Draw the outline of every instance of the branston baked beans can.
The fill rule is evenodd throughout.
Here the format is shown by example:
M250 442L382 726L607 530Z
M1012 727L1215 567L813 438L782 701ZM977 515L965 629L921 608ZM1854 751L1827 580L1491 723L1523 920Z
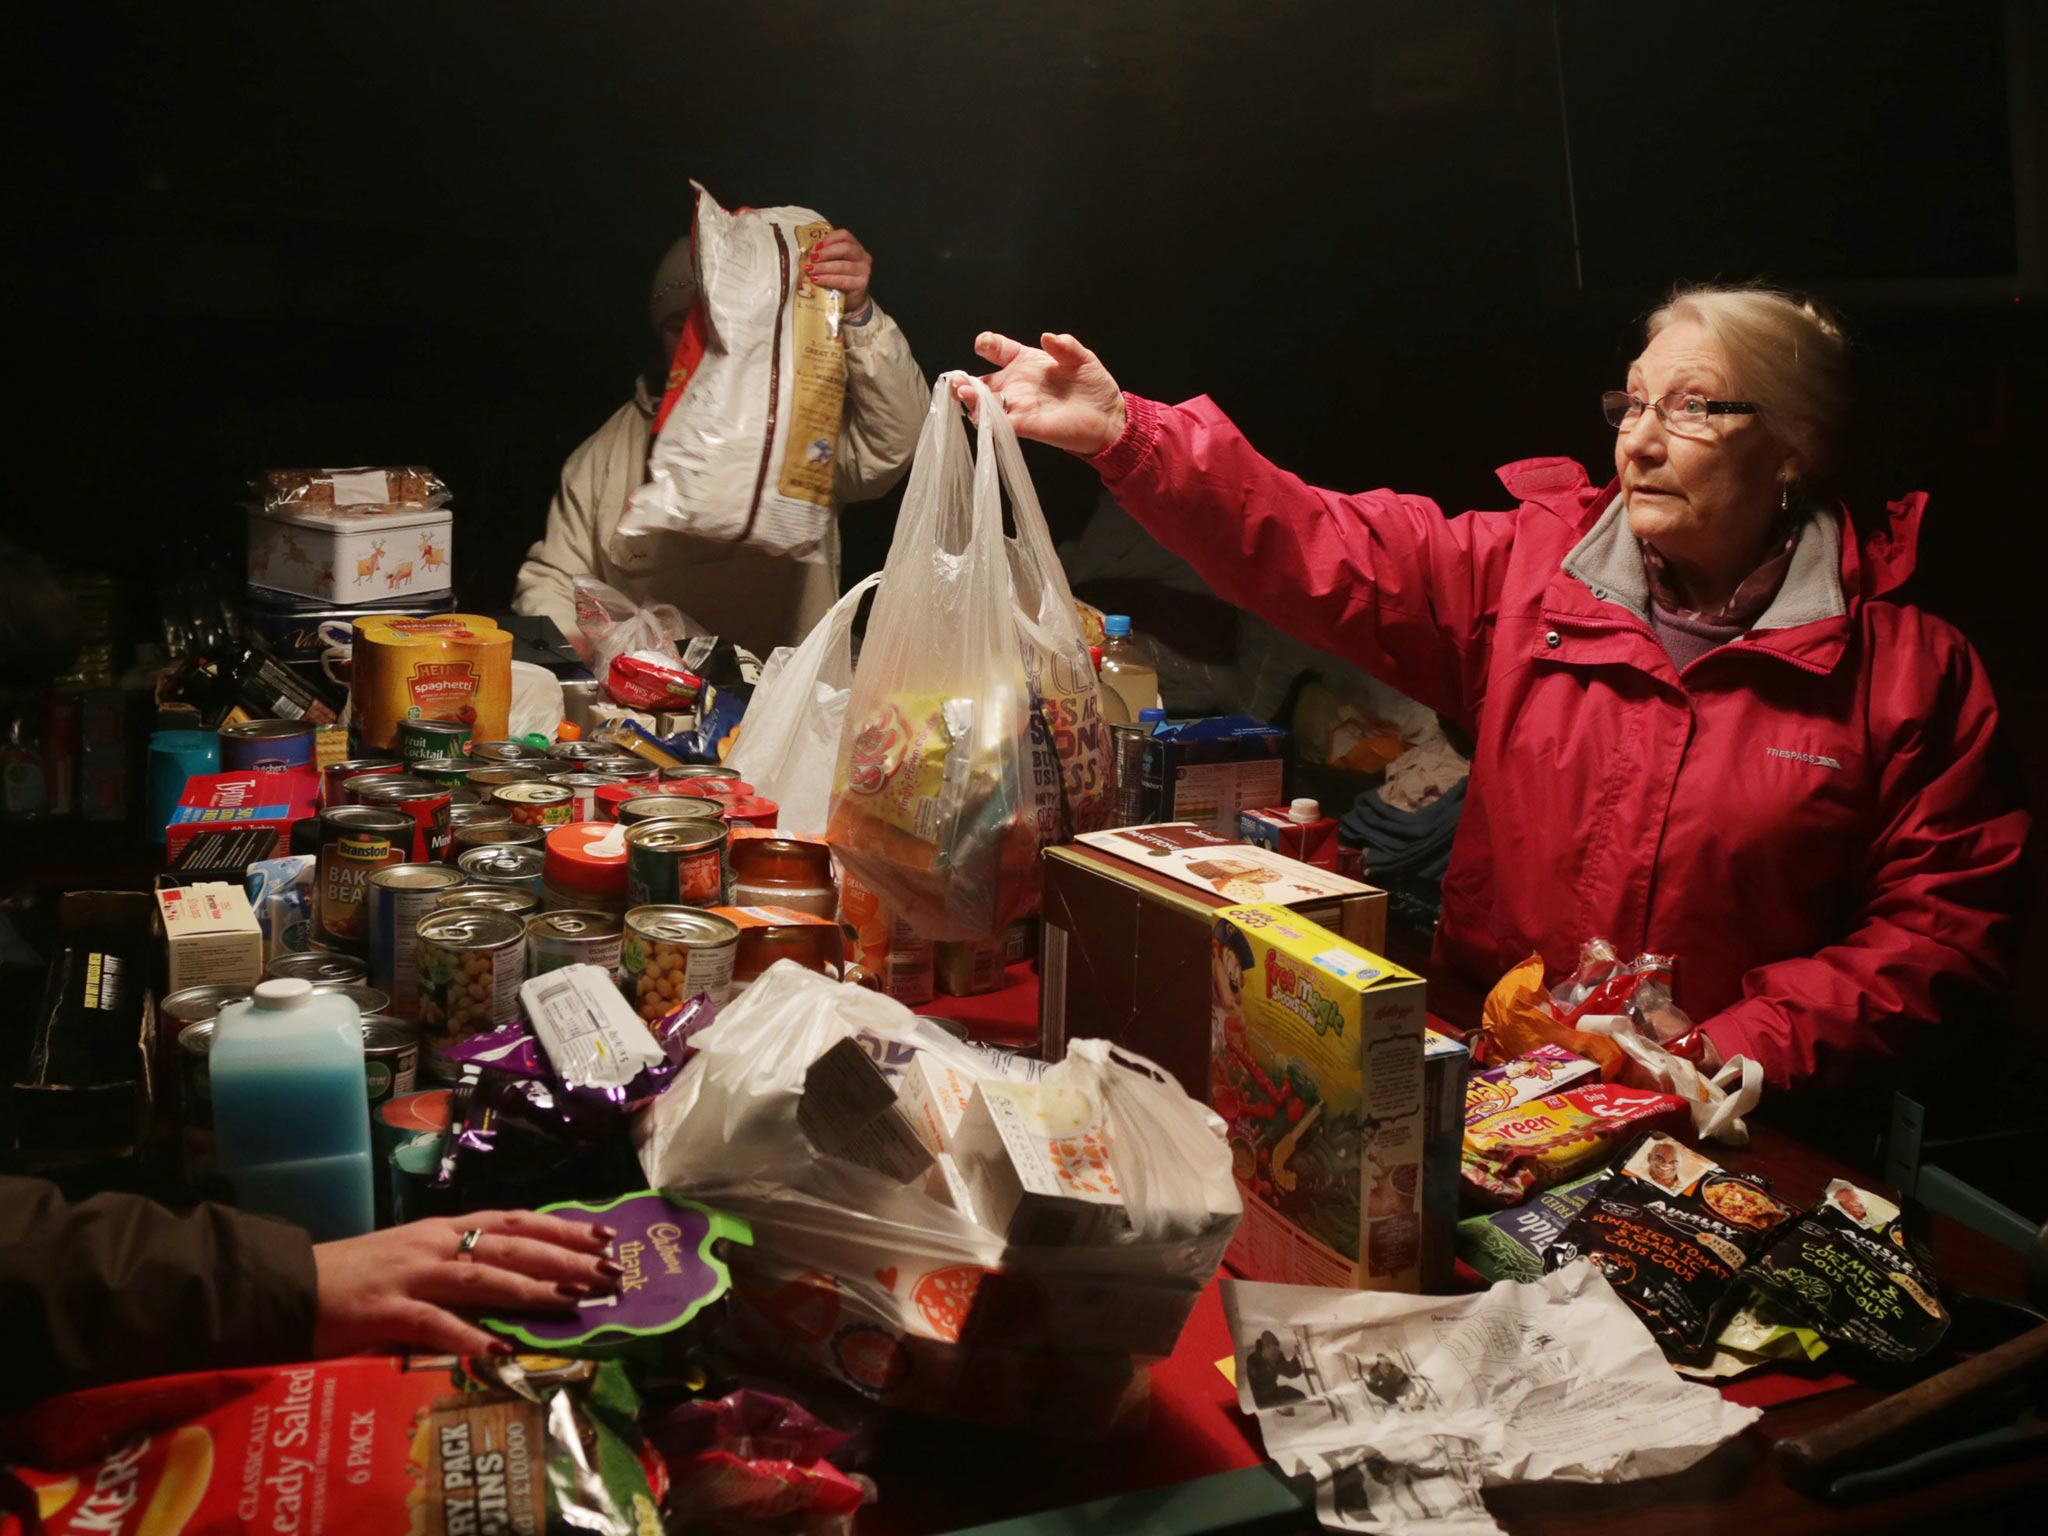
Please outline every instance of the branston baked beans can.
M526 919L527 973L532 977L564 966L578 963L596 965L614 977L619 972L622 944L622 920L619 915L595 911L561 910L536 914Z
M491 802L487 809L504 819L480 822L466 822L454 832L452 841L456 856L473 849L492 846L540 846L545 839L546 829L512 822L509 808Z
M303 721L262 719L222 725L218 733L222 771L231 772L256 771L279 772L315 765L315 726Z
M447 788L413 776L379 778L356 790L358 804L403 812L415 825L409 853L409 861L419 863L444 861L449 854L451 793Z
M320 814L320 840L316 866L316 924L321 942L359 956L367 951L368 917L364 896L369 876L380 868L409 861L417 827L410 817L398 810L367 806L343 806Z
M573 822L591 822L599 819L596 804L596 794L599 789L617 781L603 773L578 771L561 773L550 776L548 783L570 790L572 795L572 813L569 819Z
M380 775L395 775L403 772L406 765L396 760L359 758L346 760L328 765L322 769L321 806L325 809L353 803L344 788L350 780L360 778L366 779Z
M722 821L720 803L713 799L673 794L651 793L619 803L615 819L628 827L655 820L682 819Z
M497 785L491 792L491 798L508 809L514 824L536 827L550 827L567 824L574 819L574 795L570 789L543 781Z
M458 856L456 866L469 883L500 886L523 891L539 900L545 867L545 854L539 846L494 845L469 850Z
M672 819L637 823L626 830L628 908L650 904L675 904L710 907L726 903L729 881L726 828L718 821L692 819Z
M524 918L538 910L538 901L532 892L508 886L472 885L461 886L436 894L434 910L458 908L476 908L497 911Z
M499 739L472 743L469 750L471 760L492 764L505 764L536 761L547 757L546 750L517 740Z
M417 927L418 1009L421 1031L440 1040L454 1040L512 1021L518 1014L518 989L525 976L525 927L519 919L506 914L474 908L456 908L431 913Z
M416 1017L418 990L415 948L418 923L433 910L439 895L463 885L467 878L458 870L445 864L409 863L384 868L371 875L367 893L369 908L369 958L371 982L390 995L390 1009L403 1019Z
M638 906L627 913L620 965L621 986L643 1019L656 1020L693 996L706 995L718 1004L728 1000L739 935L738 927L726 918L698 908L669 905Z
M362 984L367 980L367 966L364 958L328 949L276 956L269 964L268 979L301 979L313 984L332 981Z

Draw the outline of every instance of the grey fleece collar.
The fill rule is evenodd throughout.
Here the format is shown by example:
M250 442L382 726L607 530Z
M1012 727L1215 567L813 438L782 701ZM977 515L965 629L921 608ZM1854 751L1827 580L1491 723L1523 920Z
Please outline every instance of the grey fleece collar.
M1840 534L1836 519L1816 510L1803 525L1780 591L1752 628L1756 630L1786 629L1847 614L1840 574ZM1624 500L1618 493L1597 521L1565 557L1560 568L1587 586L1597 600L1617 603L1647 623L1649 618L1649 586L1640 549L1628 527Z

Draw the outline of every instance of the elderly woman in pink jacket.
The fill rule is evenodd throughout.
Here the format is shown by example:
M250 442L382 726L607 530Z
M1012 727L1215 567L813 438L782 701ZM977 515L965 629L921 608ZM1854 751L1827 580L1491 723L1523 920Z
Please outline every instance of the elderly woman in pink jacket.
M1567 974L1587 937L1678 956L1677 1001L1703 1028L1709 1059L1749 1055L1780 1088L1838 1076L1948 1025L2006 978L2026 817L1995 765L1996 705L1979 659L1958 631L1904 598L1926 496L1908 495L1859 530L1829 492L1839 465L1846 373L1839 329L1811 305L1763 288L1682 289L1648 319L1642 352L1600 406L1615 432L1614 477L1599 485L1568 459L1527 459L1499 471L1514 508L1448 517L1428 499L1381 490L1349 495L1313 487L1262 458L1207 397L1171 407L1122 391L1097 357L1069 335L1045 335L1039 348L987 333L976 344L1017 432L1090 458L1121 505L1229 600L1370 672L1464 726L1477 740L1470 790L1443 890L1436 973L1482 990L1533 951ZM1483 421L1484 383L1461 408Z

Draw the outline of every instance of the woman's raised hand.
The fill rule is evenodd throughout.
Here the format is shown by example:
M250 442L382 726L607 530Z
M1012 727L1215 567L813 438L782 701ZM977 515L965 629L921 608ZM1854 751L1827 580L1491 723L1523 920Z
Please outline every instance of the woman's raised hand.
M982 380L999 400L1017 435L1090 457L1113 446L1123 434L1126 414L1119 386L1095 354L1070 335L1045 333L1039 347L1031 347L998 333L984 332L976 340L975 352L998 369ZM956 393L972 414L975 409L975 392L964 380L956 385Z

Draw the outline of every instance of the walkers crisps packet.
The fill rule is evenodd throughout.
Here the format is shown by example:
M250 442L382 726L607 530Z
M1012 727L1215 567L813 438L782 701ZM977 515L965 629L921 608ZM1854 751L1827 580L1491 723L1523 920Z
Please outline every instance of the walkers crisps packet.
M658 1531L667 1475L659 1458L642 1447L634 1423L639 1401L619 1366L532 1355L499 1359L367 1356L298 1365L197 1373L109 1386L53 1398L0 1424L0 1446L20 1460L5 1470L29 1489L47 1536L216 1536L251 1531L337 1536L371 1532L436 1536L489 1531L547 1536L637 1536ZM0 1536L28 1536L36 1527L0 1509Z

